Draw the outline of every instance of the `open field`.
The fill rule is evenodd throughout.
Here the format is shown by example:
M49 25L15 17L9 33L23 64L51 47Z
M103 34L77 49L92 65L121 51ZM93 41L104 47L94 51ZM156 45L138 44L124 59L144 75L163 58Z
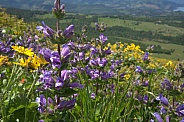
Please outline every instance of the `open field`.
M99 23L104 22L109 27L116 26L120 26L130 28L134 30L141 31L146 31L146 32L150 31L155 33L159 33L167 36L175 36L179 35L184 34L184 28L179 28L171 26L166 25L164 24L160 24L149 22L145 22L129 20L125 20L117 18L99 18Z
M150 31L154 33L158 33L167 36L175 36L182 35L184 32L184 28L180 28L172 26L170 26L162 24L156 24L152 22L145 22L130 20L126 20L115 18L105 18L99 17L98 20L99 23L104 22L106 25L107 23L107 28L117 26L131 28L132 30L139 31L143 31L148 32ZM146 41L135 40L123 37L117 37L110 36L113 38L119 38L117 39L121 41L121 39L127 42L128 41L146 44L147 45L152 45L152 44L156 45L160 45L162 48L163 49L171 50L171 49L175 50L173 54L172 52L171 55L160 53L154 53L152 56L159 58L163 58L171 60L184 60L184 46L180 45L172 44L161 43L153 41L154 40L150 41L146 40ZM41 21L41 19L45 21L45 23L52 25L55 25L55 21L51 18L53 18L53 15L51 14L46 14L44 15L36 15L35 18L39 18ZM73 19L65 19L59 22L62 23L70 23L73 21L77 22L81 20ZM88 15L84 18L89 19L90 19L94 17L94 15ZM71 13L67 14L69 15L78 16L75 14ZM91 27L94 27L94 22L91 22ZM83 16L85 15L80 14ZM114 40L109 40L112 41ZM179 20L178 22L180 22Z
M157 42L149 41L141 41L129 39L121 37L111 37L115 39L117 38L119 40L126 40L126 42L129 41L135 43L142 43L148 45L156 45L154 46L159 45L163 48L161 49L168 49L166 50L170 49L168 50L172 49L175 50L173 54L172 52L171 55L165 54L159 54L153 53L151 54L153 57L165 59L172 60L179 60L177 59L182 60L184 60L184 46L180 45L172 44L166 44Z

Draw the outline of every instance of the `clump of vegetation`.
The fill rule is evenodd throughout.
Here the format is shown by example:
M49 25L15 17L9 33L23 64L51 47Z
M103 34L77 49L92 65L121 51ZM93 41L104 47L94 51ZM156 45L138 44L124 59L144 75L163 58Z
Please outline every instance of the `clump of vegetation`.
M55 0L52 12L56 20L56 31L43 22L41 26L36 27L38 31L32 30L26 31L20 28L20 34L16 29L3 26L0 37L0 115L0 120L5 122L10 121L32 121L47 122L72 121L115 122L142 121L140 122L154 121L163 122L184 121L182 118L184 115L184 98L183 93L184 87L183 76L184 70L182 62L165 61L152 58L150 54L154 49L153 45L148 46L143 52L140 46L133 44L129 44L118 42L113 44L108 43L109 39L104 33L106 27L104 23L95 23L96 30L99 36L94 36L91 40L87 35L88 29L86 25L82 26L82 31L78 34L74 31L75 25L71 24L62 30L59 25L64 18L65 14L65 6L60 4L60 0ZM19 24L15 27L19 28Z

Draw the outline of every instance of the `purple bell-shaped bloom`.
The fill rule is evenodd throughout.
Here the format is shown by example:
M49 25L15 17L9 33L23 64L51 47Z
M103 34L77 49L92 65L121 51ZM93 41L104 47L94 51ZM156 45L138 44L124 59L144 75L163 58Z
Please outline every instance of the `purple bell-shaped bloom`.
M85 58L85 53L83 52L79 52L79 59L82 60Z
M163 122L163 120L158 112L156 112L155 111L154 116L157 120L159 122Z
M69 79L69 71L67 70L62 70L61 73L61 77L64 81Z
M49 49L48 48L44 49L41 49L39 53L43 55L44 59L49 62L51 62L50 57L51 59L51 52L53 52Z
M57 109L63 110L62 109L67 105L67 101L64 100L62 101L58 104Z
M162 106L160 110L161 115L162 114L166 114L166 109Z
M70 83L69 86L69 87L74 88L78 88L82 89L84 86L83 85L78 83L79 82L72 82L74 83Z
M101 75L99 75L99 71L97 70L92 70L91 69L90 74L92 80L97 78Z
M101 58L97 58L98 65L101 67L105 67L105 66L108 62L109 61L105 58L99 59Z
M43 86L43 90L44 89L52 88L54 85L54 80L52 76L52 71L43 71L43 73L44 74L40 75L40 79L39 79L41 83L42 81Z
M74 25L73 24L69 26L64 30L63 35L65 38L71 38L72 34L73 36L74 30Z
M57 78L55 85L55 87L58 91L59 90L63 87L64 83L63 79L61 78Z
M184 84L183 82L180 86L181 90L182 89L184 88Z
M68 46L64 46L61 51L61 58L65 58L63 59L66 60L69 58L70 54L70 48Z
M95 93L91 93L91 98L94 99L95 99L96 95Z
M149 98L148 95L144 95L143 100L144 103L147 103Z
M55 0L54 5L55 9L58 10L60 9L60 5L59 0Z
M71 109L73 108L76 102L76 99L71 99L73 100L68 101L66 105L66 108Z
M97 52L99 52L97 48L93 47L90 48L91 54L89 55L93 56L97 54L99 53Z
M113 77L114 76L113 72L101 72L101 74L100 75L103 80L105 80Z
M107 50L103 50L102 53L106 55L110 55L111 53L110 46Z
M179 116L184 116L184 104L180 104L176 109L176 113L177 112Z
M135 70L136 72L141 73L143 72L142 68L139 66L137 66Z
M50 106L52 106L54 102L53 101L49 96L47 99L47 101L44 95L42 93L39 98L38 96L36 99L36 102L39 104L38 109L40 113L42 113L46 112L46 108L47 109L49 114L52 114L53 112L53 111Z
M95 27L97 28L94 29L99 30L100 28L100 27L98 23L95 23Z
M54 6L53 11L59 11L64 12L65 10L65 5L63 3L60 7L60 3L59 0L55 0L54 2Z
M98 62L96 60L92 59L89 61L89 64L92 66L98 66Z
M149 53L150 52L145 52L143 58L144 61L148 60L149 58L148 59Z
M172 84L171 83L168 79L164 79L165 86L167 90L172 90L173 88Z
M149 85L149 81L148 80L144 82L143 81L141 85L145 87L147 87Z
M103 34L102 33L99 37L100 40L99 40L102 44L106 44L104 43L108 40L107 36L106 36Z
M43 32L46 37L53 38L53 35L57 33L51 28L44 23L44 21L42 21L42 26L37 26L37 30L42 31L43 31Z
M162 102L161 103L167 106L169 105L168 99L165 97L164 98L162 94L161 94L155 99Z
M58 53L59 52L53 51L51 53L51 58L50 58L52 65L53 69L58 68L62 67L61 66L61 62L60 57Z
M171 119L169 115L167 115L166 118L166 122L171 122Z

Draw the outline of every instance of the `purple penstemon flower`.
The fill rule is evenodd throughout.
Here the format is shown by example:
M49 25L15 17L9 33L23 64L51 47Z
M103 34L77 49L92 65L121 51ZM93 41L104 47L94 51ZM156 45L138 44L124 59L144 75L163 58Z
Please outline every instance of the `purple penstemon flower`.
M63 3L60 7L60 3L59 0L55 0L54 2L54 6L53 11L59 11L64 12L65 10L65 5Z
M180 104L176 109L176 113L177 112L179 116L183 116L184 118L184 104Z
M107 50L102 50L102 54L105 55L110 55L112 53L110 49L110 48L109 46Z
M106 36L103 34L102 33L99 37L100 40L98 40L102 43L100 44L105 44L108 39L107 36Z
M78 83L79 82L72 82L74 83L70 83L69 86L71 88L80 88L81 89L85 87L83 85Z
M70 72L69 70L62 70L61 73L61 77L64 81L69 80L70 76L69 78Z
M42 21L42 26L37 26L37 28L36 26L37 30L42 31L43 31L43 32L46 37L53 38L54 34L56 34L56 32L51 28L44 23L44 21Z
M139 66L137 66L135 70L136 72L141 73L143 72L142 68Z
M71 37L74 33L74 25L72 24L66 28L63 33L63 36L68 39L68 38L72 38Z
M110 71L111 72L101 72L100 75L103 80L105 80L113 77L114 75L114 73Z
M145 52L143 58L144 61L148 60L149 58L148 59L149 53L150 52Z
M99 50L95 47L91 47L90 50L91 51L90 56L93 56L98 54L99 52Z
M52 64L53 69L58 68L62 67L61 66L61 62L60 57L58 52L54 51L53 52L52 50L50 59Z
M156 112L155 111L154 116L157 120L159 122L163 122L163 120L158 112Z
M61 58L64 58L62 59L67 60L69 58L70 54L70 48L69 47L65 45L65 46L62 47L61 54Z
M41 73L39 81L43 84L43 89L46 89L54 87L54 78L52 77L53 71L42 71L42 75Z
M63 87L64 83L64 80L61 78L57 78L55 85L55 87L58 91L59 90Z
M42 93L39 98L38 96L36 99L36 101L39 105L38 109L40 113L45 113L47 108L49 114L52 114L54 112L52 108L53 103L54 104L53 100L49 97L48 96L47 101L44 95Z
M165 86L167 90L172 90L173 89L173 85L171 83L168 79L164 79Z
M57 109L61 110L65 108L69 109L73 108L76 102L76 99L73 99L69 101L63 100L61 100L57 106Z
M90 43L84 44L74 44L74 42L70 42L66 45L70 47L70 49L78 52L81 51L81 52L87 50L88 50L92 47Z
M184 84L183 82L180 86L181 90L182 89L184 88Z
M95 23L95 27L97 28L94 29L99 30L100 28L100 27L98 23Z
M95 93L91 93L91 98L94 99L95 99L96 95Z
M160 110L161 115L162 114L166 114L166 109L162 106Z
M155 99L159 101L163 104L167 106L169 105L169 102L167 98L165 96L164 98L162 94L161 94Z
M166 122L171 122L171 118L168 114L166 117Z
M49 49L48 48L44 49L41 49L39 53L43 55L44 59L49 62L51 62L50 57L51 59L51 52L53 52Z

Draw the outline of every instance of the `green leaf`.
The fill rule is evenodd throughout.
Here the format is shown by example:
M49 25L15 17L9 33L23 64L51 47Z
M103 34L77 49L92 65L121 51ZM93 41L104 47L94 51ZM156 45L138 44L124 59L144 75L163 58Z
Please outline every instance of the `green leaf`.
M54 93L62 97L67 97L72 95L76 93L77 93L77 91L69 88L64 88L66 89L58 90L54 91Z
M26 106L24 105L19 105L19 106L15 108L13 107L10 108L9 113L11 114L20 109L24 108Z
M32 102L26 107L29 109L33 109L38 106L38 103L34 102Z

